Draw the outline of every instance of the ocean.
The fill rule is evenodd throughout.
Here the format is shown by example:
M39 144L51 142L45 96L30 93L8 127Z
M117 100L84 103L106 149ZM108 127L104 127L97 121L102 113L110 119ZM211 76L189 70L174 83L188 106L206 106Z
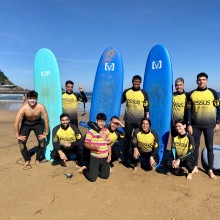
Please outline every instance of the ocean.
M21 94L0 94L0 109L3 110L18 110L22 105L22 99L23 95ZM92 92L91 92L86 93L86 94L88 101L85 106L85 111L88 113L90 110L92 96ZM78 111L83 113L84 109L83 103L80 103L78 107ZM124 103L121 107L121 111L122 115L124 113L125 105ZM220 92L218 92L219 98L220 96Z
M18 110L22 105L22 100L23 94L0 94L0 109L3 110ZM90 112L91 101L92 97L92 92L87 92L86 95L88 100L86 104L85 105L85 112L88 113ZM84 107L83 103L80 103L78 106L78 111L79 113L83 113L84 111ZM124 103L121 108L121 112L122 114L124 113L125 105Z

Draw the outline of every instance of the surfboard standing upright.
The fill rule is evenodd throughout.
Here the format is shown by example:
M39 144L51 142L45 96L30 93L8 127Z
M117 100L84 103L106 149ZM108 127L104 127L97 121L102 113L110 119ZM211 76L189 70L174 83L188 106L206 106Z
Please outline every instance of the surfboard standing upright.
M164 152L167 146L169 135L171 119L172 109L172 89L173 75L171 62L170 57L166 48L160 45L155 45L151 50L148 56L145 72L143 87L144 90L147 91L149 97L150 113L150 117L152 124L152 129L158 133L159 139L159 152L160 162L161 162Z
M122 58L119 52L114 48L110 47L105 50L100 58L98 66L94 83L92 97L90 113L90 121L96 121L96 115L99 113L105 113L107 117L107 123L109 123L110 118L115 115L119 117L120 115L121 102L121 98L123 90L123 81L124 75Z
M62 93L60 77L59 69L57 63L56 59L53 53L49 50L45 48L41 48L37 53L35 57L34 64L34 83L35 91L38 92L38 102L42 104L46 107L47 113L48 111L50 131L47 137L46 144L46 150L45 155L47 160L50 160L50 153L53 149L52 138L52 129L60 123L59 117L62 112Z

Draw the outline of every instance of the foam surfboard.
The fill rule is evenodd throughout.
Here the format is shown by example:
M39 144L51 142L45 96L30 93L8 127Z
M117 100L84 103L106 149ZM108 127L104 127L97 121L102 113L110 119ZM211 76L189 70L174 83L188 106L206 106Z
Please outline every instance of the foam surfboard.
M96 121L96 115L99 113L105 113L107 117L106 125L109 123L111 117L115 115L119 117L120 115L121 102L121 98L123 91L123 83L124 75L122 58L120 54L116 48L109 47L102 54L98 65L94 82L90 112L90 121ZM83 126L88 123L82 122L79 124Z
M220 171L220 145L213 145L214 160L213 165L213 170L216 170ZM204 148L202 151L201 156L202 164L204 169L207 170L209 165L208 164L207 149L208 148Z
M170 57L166 48L161 45L155 45L151 50L148 56L145 72L144 78L143 89L148 93L149 99L150 113L150 117L152 124L151 128L158 133L159 139L159 153L160 163L163 157L164 151L167 146L169 135L171 119L172 107L172 91L173 75L171 62Z
M34 87L36 92L38 92L38 102L45 106L48 113L50 130L46 142L46 147L45 156L47 160L50 160L50 153L53 149L52 140L52 130L55 126L59 124L60 122L59 118L62 113L62 91L61 86L60 75L58 66L57 61L53 53L49 50L45 48L41 48L36 54L34 62Z

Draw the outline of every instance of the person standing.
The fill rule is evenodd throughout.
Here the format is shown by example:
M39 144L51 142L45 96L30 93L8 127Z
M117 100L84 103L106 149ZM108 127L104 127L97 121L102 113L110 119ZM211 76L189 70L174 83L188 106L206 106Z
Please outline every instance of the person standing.
M83 102L87 102L87 98L81 85L79 85L79 90L81 94L75 93L73 93L73 88L74 84L71 80L67 80L65 84L66 90L62 95L62 97L63 113L64 113L68 114L70 118L70 123L73 124L78 127L77 107L79 101Z
M147 92L141 89L140 86L142 80L141 76L137 75L135 75L132 80L132 87L127 89L123 92L121 104L122 103L126 102L126 107L124 116L125 126L125 134L126 140L124 156L124 163L127 167L129 165L128 160L129 156L129 152L131 148L131 142L133 129L140 127L142 118L147 117L145 118L149 118L149 101Z
M30 156L27 149L26 143L28 139L29 135L32 129L34 131L38 141L38 147L36 157L36 164L39 165L40 161L40 157L42 156L44 149L46 135L47 137L49 130L49 121L47 112L45 106L39 103L37 103L38 93L34 91L29 91L27 94L27 103L24 103L16 115L14 122L14 129L19 145L21 153L25 161L23 168L27 167L30 163ZM19 130L19 124L21 120L21 125ZM41 116L43 117L44 123L43 122Z
M187 95L185 91L184 90L184 79L180 77L178 77L175 81L175 86L176 92L173 93L172 107L172 111L171 130L171 134L172 138L173 138L178 135L178 132L176 130L175 122L179 120L183 120L186 121L186 111Z
M214 162L213 146L214 132L218 131L219 129L220 114L219 99L217 92L211 88L207 88L208 78L208 74L202 72L197 75L197 83L198 87L194 90L189 93L187 99L187 116L188 132L193 135L195 142L195 147L194 156L196 163L196 165L193 172L198 172L198 161L199 153L200 139L202 132L204 135L205 143L207 150L208 161L209 167L208 174L210 178L214 179L218 178L213 174L213 160Z

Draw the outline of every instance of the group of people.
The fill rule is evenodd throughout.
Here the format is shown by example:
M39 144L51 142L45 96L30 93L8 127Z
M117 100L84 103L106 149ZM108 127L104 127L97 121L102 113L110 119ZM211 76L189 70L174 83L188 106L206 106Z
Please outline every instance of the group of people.
M113 161L119 159L121 152L117 149L118 139L122 138L124 147L124 157L123 162L125 166L133 166L135 173L141 165L139 158L144 157L148 169L153 169L159 164L160 160L158 154L159 142L157 132L151 129L151 125L149 107L150 104L147 92L140 88L142 79L139 75L135 75L132 80L132 87L124 91L122 95L122 103L126 102L126 107L124 117L125 124L123 124L117 116L113 116L110 120L110 124L106 126L106 115L102 113L97 114L96 122L87 122L90 128L84 138L78 127L77 110L78 101L87 102L87 98L81 85L78 86L81 94L73 93L73 89L74 83L70 80L65 83L66 89L62 96L63 106L63 113L60 117L60 124L53 128L52 136L54 149L51 153L51 159L60 161L64 165L71 153L76 153L77 157L77 165L80 166L79 172L83 173L89 181L94 182L99 177L106 179L109 177ZM207 88L208 76L205 72L197 75L197 89L187 94L184 90L184 82L183 78L177 78L175 82L176 92L173 93L173 106L171 128L172 144L171 157L164 162L165 166L172 169L177 175L181 167L185 167L188 171L187 179L192 179L192 174L198 171L198 162L200 139L202 132L204 133L205 143L207 148L209 165L208 176L213 179L217 177L213 174L213 146L214 132L219 129L220 111L218 94L214 89ZM31 130L33 129L38 140L38 148L36 156L36 164L39 164L42 155L44 150L44 141L48 134L49 130L49 121L46 109L42 104L37 103L37 94L34 90L27 93L27 102L19 109L14 122L14 127L16 135L22 155L25 161L24 167L28 166L30 162L30 157L27 149L26 142ZM40 120L42 115L44 123ZM120 127L124 128L121 130L117 129ZM18 126L22 120L20 128Z

